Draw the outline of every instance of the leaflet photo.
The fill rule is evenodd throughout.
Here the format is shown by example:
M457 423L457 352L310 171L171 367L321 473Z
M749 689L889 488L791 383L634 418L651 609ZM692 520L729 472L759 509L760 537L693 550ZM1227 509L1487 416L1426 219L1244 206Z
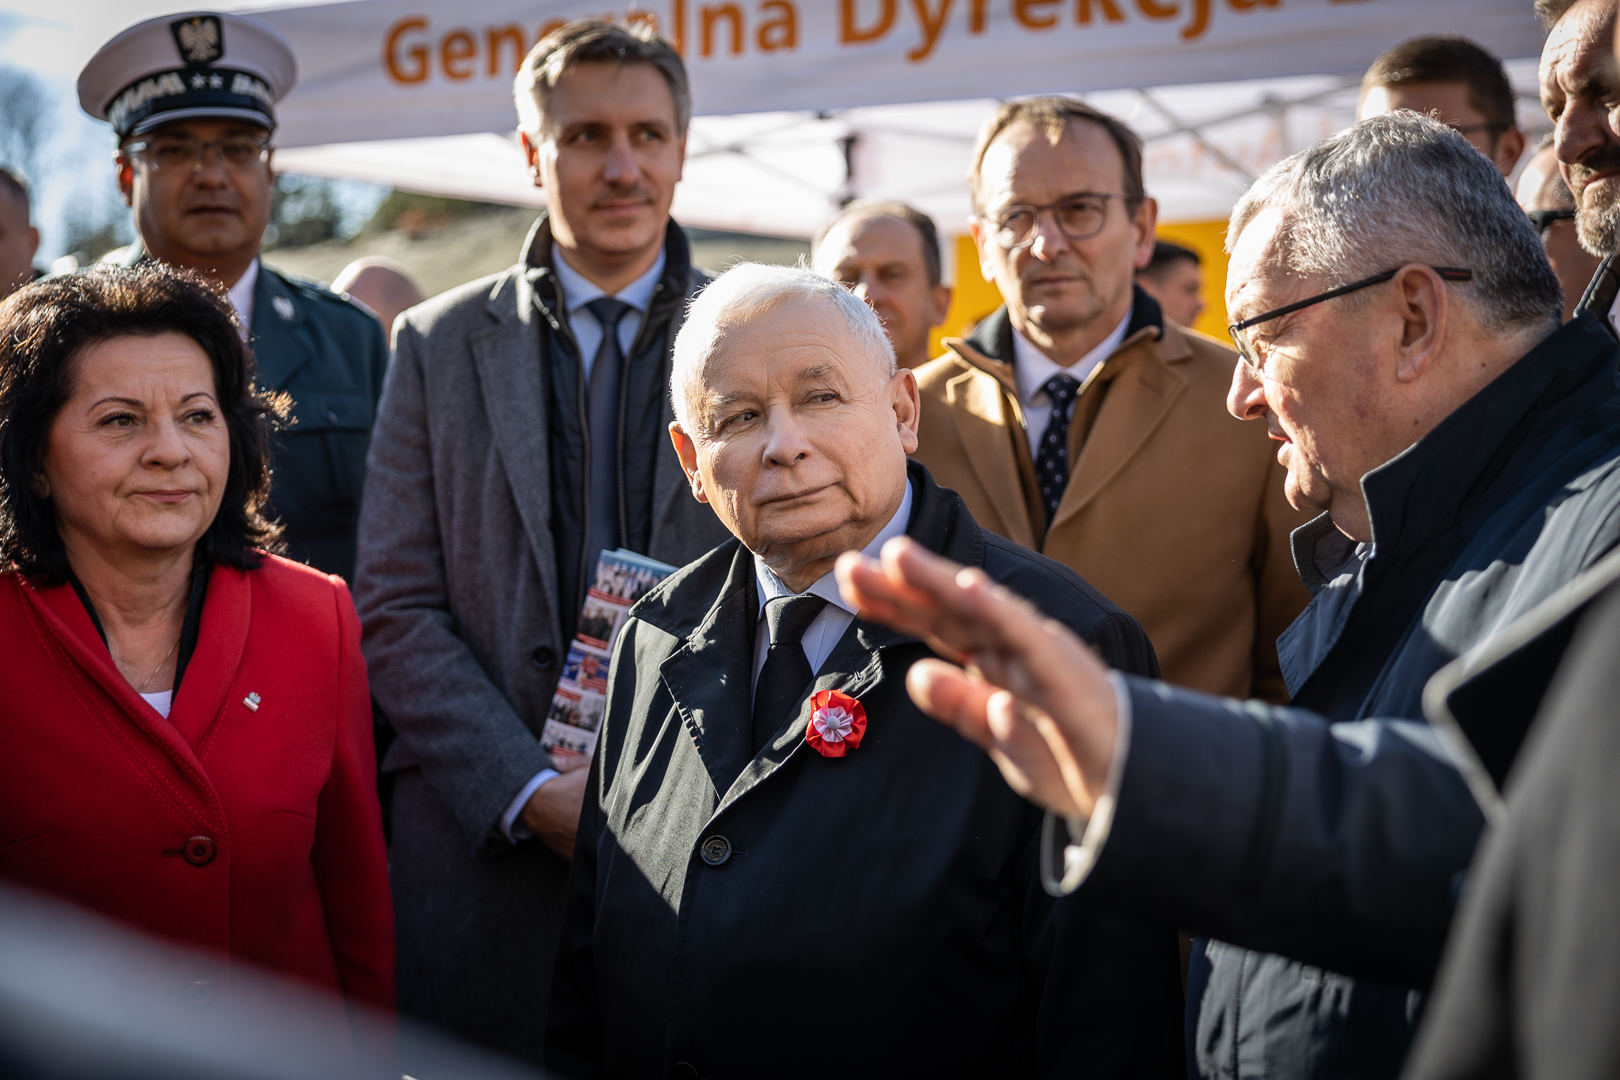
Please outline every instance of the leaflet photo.
M609 648L628 609L621 603L593 596L588 598L580 616L578 634L580 640L603 649Z
M563 683L605 694L607 689L607 677L610 664L610 655L603 650L597 649L576 640L571 646L563 667L562 679Z

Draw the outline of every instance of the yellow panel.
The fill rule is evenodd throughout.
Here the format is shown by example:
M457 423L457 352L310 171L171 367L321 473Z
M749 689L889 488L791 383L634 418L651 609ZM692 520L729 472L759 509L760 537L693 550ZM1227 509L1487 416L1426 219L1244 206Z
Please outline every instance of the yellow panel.
M998 290L994 284L986 281L981 275L977 250L970 235L954 237L955 251L955 283L951 303L944 323L930 333L930 356L938 356L943 350L940 343L943 336L962 336L981 320L1001 306L1002 301Z
M1227 268L1227 258L1224 248L1225 220L1209 222L1162 224L1157 228L1157 237L1193 249L1201 257L1204 276L1203 296L1207 306L1196 322L1195 329L1224 341L1229 340L1226 330L1228 324L1224 304L1224 292Z
M1160 238L1180 244L1197 252L1202 260L1206 308L1195 325L1196 329L1223 341L1227 340L1224 295L1227 259L1224 247L1225 220L1208 222L1181 223L1158 226L1157 234ZM943 336L961 336L1001 305L1001 297L996 287L981 276L977 251L970 235L956 236L955 283L951 304L945 322L930 334L930 356L937 356L942 350L940 343Z

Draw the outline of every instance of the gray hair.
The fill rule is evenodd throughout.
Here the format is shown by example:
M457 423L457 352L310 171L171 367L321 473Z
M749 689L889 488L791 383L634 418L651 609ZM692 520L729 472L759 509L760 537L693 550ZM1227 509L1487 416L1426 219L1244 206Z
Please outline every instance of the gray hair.
M1289 271L1335 287L1412 262L1473 270L1472 281L1455 284L1456 297L1488 331L1497 333L1558 326L1562 308L1562 291L1539 236L1493 163L1450 126L1406 110L1366 119L1275 165L1255 183L1234 208L1227 234L1228 252L1246 226L1265 208L1274 207L1285 215L1276 240L1278 261Z
M687 412L699 371L719 345L726 326L746 320L791 300L807 300L831 304L861 348L884 368L885 377L892 377L898 369L893 348L876 313L849 289L802 266L790 267L745 262L735 265L706 286L689 305L686 319L674 342L671 375L671 401L676 418L688 435L694 434Z
M677 134L685 136L693 110L687 72L680 54L666 41L657 35L649 22L637 20L625 27L602 19L581 19L567 24L542 38L525 58L514 81L514 101L519 117L519 129L532 136L545 135L545 115L550 96L563 75L582 63L647 64L658 70L667 83L675 109Z

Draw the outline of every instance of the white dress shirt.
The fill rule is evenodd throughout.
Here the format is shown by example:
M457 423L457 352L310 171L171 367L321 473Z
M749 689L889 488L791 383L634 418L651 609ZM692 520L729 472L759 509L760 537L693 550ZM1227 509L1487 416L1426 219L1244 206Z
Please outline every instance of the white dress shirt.
M1040 443L1050 418L1050 398L1043 388L1052 376L1061 373L1070 375L1083 385L1091 374L1117 349L1124 339L1132 312L1129 308L1123 319L1105 339L1078 361L1068 367L1059 366L1014 328L1013 333L1014 371L1020 400L1027 423L1027 435L1032 456L1038 456Z
M228 296L238 315L241 335L246 342L251 328L255 308L254 293L260 266L257 256L234 286L229 289Z
M594 359L602 341L603 328L586 305L593 300L608 294L567 263L561 251L554 248L554 271L561 285L568 321L580 349L587 386ZM653 267L612 297L632 307L618 322L618 333L622 356L627 359L666 264L666 253L661 249ZM536 789L560 774L549 768L540 771L528 781L509 804L500 821L502 833L508 841L515 843L533 834L517 819Z
M807 628L801 640L812 674L817 673L855 617L856 612L848 607L839 590L833 572L828 571L805 591L826 599L828 603ZM795 595L756 554L754 558L759 606L751 685L756 684L770 647L769 628L763 616L767 600ZM900 506L887 524L862 551L868 558L877 558L882 547L888 540L905 534L913 503L913 491L908 480Z
M1620 295L1617 295L1616 299L1612 305L1607 316L1612 326L1618 332L1620 332Z
M164 718L168 717L171 710L173 693L172 689L149 694L143 692L141 696Z
M568 264L560 250L554 249L554 271L561 285L570 327L579 346L587 381L602 338L602 326L585 304L608 294ZM666 253L661 250L654 264L647 272L612 297L632 307L617 323L621 355L627 359L666 264Z

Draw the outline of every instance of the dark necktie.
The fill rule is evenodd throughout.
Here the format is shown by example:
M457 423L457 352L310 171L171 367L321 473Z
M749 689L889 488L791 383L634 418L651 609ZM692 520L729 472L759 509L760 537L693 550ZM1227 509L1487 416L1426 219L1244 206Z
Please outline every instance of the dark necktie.
M623 360L617 327L622 317L632 310L629 304L604 295L585 304L601 326L602 338L591 367L588 386L588 430L590 455L587 547L585 569L587 580L593 579L600 552L618 547L624 539L619 536L619 498L617 468L619 431L619 391Z
M797 596L773 599L767 603L764 614L769 632L770 646L755 687L752 721L752 744L756 753L766 745L801 702L814 677L802 644L803 634L828 602L821 597L806 593Z
M1052 403L1050 417L1040 443L1035 463L1037 479L1045 509L1046 523L1050 525L1063 495L1069 476L1069 463L1067 453L1071 420L1071 408L1081 383L1073 377L1061 373L1052 376L1043 386Z

